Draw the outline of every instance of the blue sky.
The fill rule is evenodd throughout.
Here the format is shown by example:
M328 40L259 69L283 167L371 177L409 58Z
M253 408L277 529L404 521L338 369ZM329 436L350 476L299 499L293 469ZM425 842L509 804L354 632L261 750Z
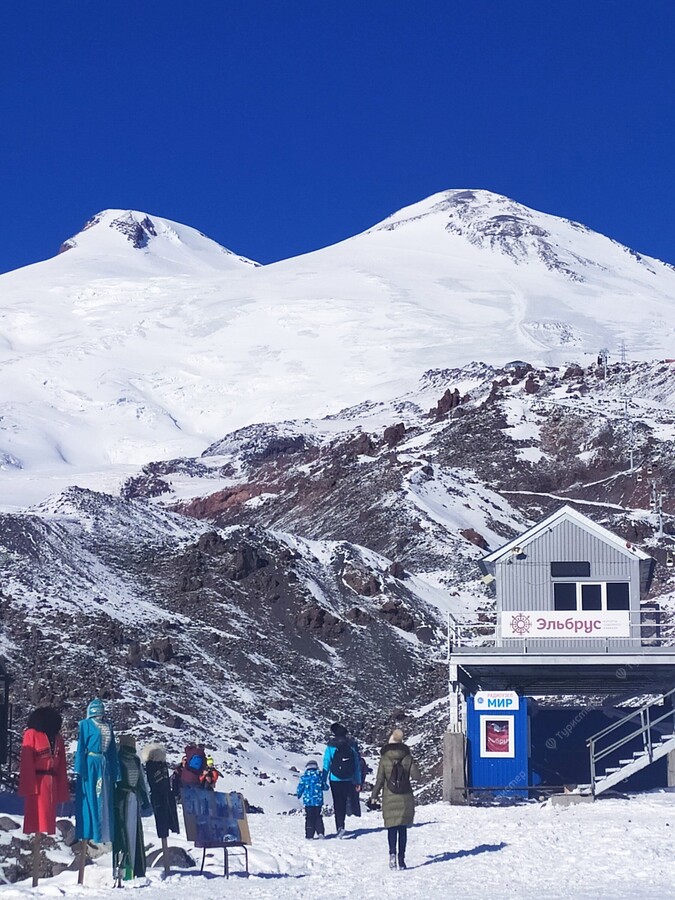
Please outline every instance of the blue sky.
M397 209L444 188L484 187L548 212L578 220L645 253L675 262L675 2L671 0L413 0L143 0L134 4L117 0L25 0L0 4L0 194L2 201L0 272L49 256L94 213L108 207L134 208L190 224L239 253L267 262L315 249L357 233Z

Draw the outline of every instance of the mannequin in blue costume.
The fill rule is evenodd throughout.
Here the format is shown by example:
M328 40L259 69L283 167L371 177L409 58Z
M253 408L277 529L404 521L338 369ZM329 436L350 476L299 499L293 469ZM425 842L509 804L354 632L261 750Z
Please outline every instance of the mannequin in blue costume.
M104 705L100 699L94 699L87 708L87 718L79 722L78 743L74 764L74 771L78 776L76 796L76 838L102 843L112 842L114 834L114 787L120 777L117 750L111 722L104 718Z

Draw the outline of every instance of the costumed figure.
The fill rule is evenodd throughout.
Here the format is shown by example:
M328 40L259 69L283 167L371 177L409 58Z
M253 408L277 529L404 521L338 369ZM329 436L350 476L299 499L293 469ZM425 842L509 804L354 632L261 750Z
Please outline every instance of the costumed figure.
M203 745L190 744L185 747L185 763L180 772L180 782L181 790L185 787L204 787L202 776L207 767L205 750Z
M135 738L131 735L121 735L119 742L119 755L120 779L115 787L115 826L113 850L113 872L122 872L124 880L145 875L146 863L141 815L149 815L152 809L140 760L136 752Z
M76 799L76 839L81 840L91 840L97 843L112 843L114 832L114 813L113 790L120 776L117 751L112 725L104 716L104 705L100 699L94 699L87 707L87 718L79 722L78 745L73 769L78 776Z
M175 796L173 792L166 757L166 749L164 745L159 743L151 743L144 747L141 754L144 761L158 837L163 838L168 837L169 831L180 833Z
M20 759L19 794L25 798L24 824L23 829L25 833L40 833L54 834L56 829L56 808L58 804L68 801L70 797L66 769L66 756L63 738L60 733L62 717L54 707L41 707L34 710L29 716L23 738Z

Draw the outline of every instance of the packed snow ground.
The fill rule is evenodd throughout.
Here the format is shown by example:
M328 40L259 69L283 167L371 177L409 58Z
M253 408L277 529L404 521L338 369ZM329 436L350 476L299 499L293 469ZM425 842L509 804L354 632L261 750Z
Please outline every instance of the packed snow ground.
M302 816L262 815L249 817L253 845L250 855L251 879L241 878L237 860L231 864L232 875L227 883L222 876L222 853L208 850L206 871L184 870L164 879L161 868L150 870L147 878L127 883L126 889L139 889L147 900L171 900L190 896L191 900L203 900L223 896L242 898L352 898L364 900L400 895L409 898L455 897L461 900L515 898L608 898L660 898L672 896L675 877L675 793L664 791L621 799L607 799L566 809L535 803L513 807L452 807L438 803L418 808L416 825L409 830L408 871L390 872L386 838L379 812L366 813L344 841L334 839L332 822L327 818L329 836L324 841L305 841ZM0 888L3 897L107 896L113 884L109 854L86 869L86 887L78 889L75 872L64 873L31 889L27 883ZM146 821L146 843L159 844ZM201 851L192 851L196 860L201 862ZM190 846L172 838L169 843Z

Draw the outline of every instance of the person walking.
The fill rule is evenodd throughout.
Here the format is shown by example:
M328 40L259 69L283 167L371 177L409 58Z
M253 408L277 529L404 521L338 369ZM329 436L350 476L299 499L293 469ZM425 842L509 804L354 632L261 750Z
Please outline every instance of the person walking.
M305 808L305 839L323 838L325 833L322 816L323 798L323 792L328 790L323 773L319 770L318 763L314 760L309 760L306 765L304 774L300 778L295 796L301 799Z
M411 783L420 779L420 773L418 763L413 757L408 746L403 742L404 736L400 728L396 728L382 749L375 783L370 802L375 803L382 791L382 809L384 821L388 836L389 854L389 865L391 869L406 869L405 857L407 842L407 828L414 823L415 801Z
M361 783L360 761L355 744L349 737L346 727L340 723L335 723L330 727L333 737L329 742L324 753L323 766L323 772L324 778L330 786L333 799L337 837L342 838L345 834L345 820L347 804L350 793L360 791Z

